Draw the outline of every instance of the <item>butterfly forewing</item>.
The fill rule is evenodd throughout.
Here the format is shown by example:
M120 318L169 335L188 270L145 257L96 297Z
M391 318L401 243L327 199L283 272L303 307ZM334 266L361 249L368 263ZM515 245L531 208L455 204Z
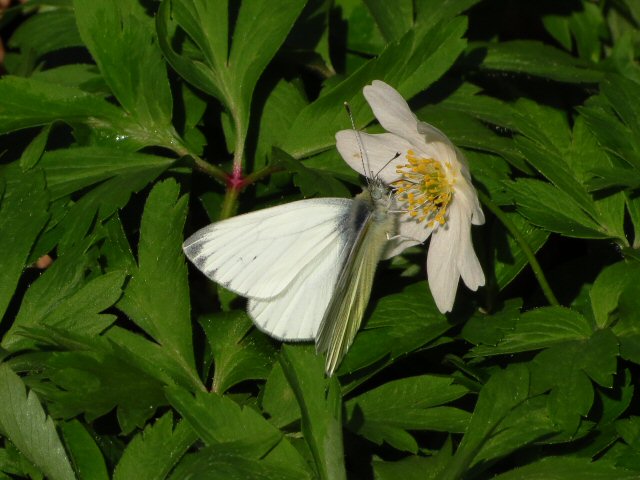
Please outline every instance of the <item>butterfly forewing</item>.
M327 255L339 264L342 260L338 258L339 248L330 249L327 254L327 247L345 240L340 230L344 216L349 214L350 206L353 200L336 198L324 198L303 200L242 215L209 225L195 233L184 242L183 248L188 258L210 279L237 293L250 298L269 299L280 295L306 266L316 264L319 255Z

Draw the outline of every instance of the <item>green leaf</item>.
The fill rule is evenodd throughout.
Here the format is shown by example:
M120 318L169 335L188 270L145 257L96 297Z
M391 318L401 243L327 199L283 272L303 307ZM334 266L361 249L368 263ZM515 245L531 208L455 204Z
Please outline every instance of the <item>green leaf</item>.
M512 104L490 96L485 93L482 88L472 83L464 82L444 100L440 103L432 107L428 106L425 109L435 108L436 112L440 108L445 108L460 113L466 113L479 120L487 124L498 126L511 130L515 130L519 116L518 111Z
M619 262L603 269L595 281L589 293L590 297L596 325L599 328L604 328L617 318L614 313L617 306L621 294L628 285L636 285L640 284L640 265L635 262Z
M228 443L239 445L254 446L262 443L261 451L257 457L261 456L282 440L282 434L265 420L253 409L247 406L241 407L228 397L213 393L198 392L194 395L178 387L168 387L166 391L168 399L203 441L210 446Z
M515 117L515 126L522 135L515 138L516 145L528 161L532 165L556 186L570 196L579 205L589 213L593 211L591 198L585 190L574 170L583 171L582 160L597 151L597 145L590 145L590 149L586 153L582 147L582 142L578 141L573 145L574 138L565 112L554 108L546 107L529 100L521 99L515 105L518 113ZM591 158L586 158L588 165L592 165L595 161ZM577 158L572 161L572 156Z
M347 1L342 0L335 4L341 8L341 20L350 26L345 33L345 41L347 53L347 61L354 65L347 65L347 70L352 70L363 63L363 60L356 55L365 55L369 56L378 54L384 48L385 40L369 8L366 7L365 2ZM355 55L348 55L351 51Z
M573 480L577 478L593 480L629 480L637 478L637 472L616 467L604 461L594 462L590 459L570 456L550 456L533 462L527 465L493 477L496 480L532 480L536 479L555 480Z
M8 439L4 441L5 448L0 449L0 474L8 474L30 478L41 478L42 474L32 462L20 453L20 452ZM11 480L11 477L5 475L1 475L2 480Z
M115 349L102 337L88 337L50 328L32 328L26 332L40 344L62 348L67 351L54 352L47 355L37 364L42 371L42 377L51 380L47 383L35 385L49 401L48 408L55 417L70 418L83 413L90 422L117 408L117 417L123 434L127 434L140 427L154 414L157 407L166 403L161 384L157 379L138 368L136 364L130 362Z
M448 0L444 2L437 0L422 0L419 2L415 2L416 14L416 23L425 27L429 28L437 24L450 19L468 10L482 0Z
M17 316L2 341L3 348L9 349L25 347L32 344L21 337L19 330L27 326L54 324L71 325L85 323L84 327L95 333L101 331L115 319L109 315L96 319L95 314L111 306L121 294L120 287L124 279L122 273L115 273L104 278L98 278L93 286L89 286L88 271L95 258L95 250L90 247L94 239L86 239L66 255L61 255L29 289L24 296ZM100 296L98 303L86 300L96 293ZM83 315L77 323L74 317L76 311ZM99 290L103 286L109 286L108 291L103 293ZM92 324L97 320L99 324Z
M476 461L476 456L484 444L493 436L499 432L498 425L520 405L527 400L529 393L529 372L525 366L515 364L493 374L480 392L474 411L463 438L441 479L456 479Z
M562 307L553 306L535 309L522 314L515 323L512 331L506 331L504 336L497 345L483 345L475 347L472 351L472 355L483 356L507 354L539 349L573 340L586 340L592 335L592 328L588 320L578 312Z
M549 184L541 181L530 179L518 179L510 187L516 199L519 211L532 223L548 230L572 237L597 239L602 238L609 238L609 234L602 229L590 216L586 214L576 202L564 191Z
M49 126L44 127L32 141L23 152L19 162L22 169L24 171L32 169L39 161L43 153L47 143L51 129L50 124Z
M265 462L256 456L255 449L249 449L244 446L229 444L223 444L212 447L206 447L193 454L188 454L172 473L170 480L181 480L187 478L223 478L227 480L235 480L256 479L265 480L276 479L287 480L310 479L310 475L285 464L274 464Z
M531 385L532 391L539 392L551 391L549 399L549 409L552 419L565 431L570 435L574 435L580 424L581 418L587 415L594 399L592 384L589 377L603 386L610 388L613 384L613 376L616 371L618 349L617 338L608 330L598 330L586 341L568 342L551 347L538 354L533 362L531 371L532 377Z
M294 174L294 183L300 190L305 197L323 196L338 197L346 197L351 196L349 191L340 181L336 180L334 176L317 169L309 168L304 164L290 156L285 152L275 147L272 157L275 164L281 164L290 172Z
M384 358L389 362L435 340L451 327L446 317L438 311L429 292L426 282L418 282L407 287L400 293L384 297L377 303L375 308L366 322L364 330L359 332L353 344L338 370L339 374L355 371L374 364Z
M266 381L261 398L261 405L263 410L268 416L270 422L279 428L286 427L301 418L301 412L294 393L286 378L281 365L278 361L274 365Z
M177 424L174 429L172 412L168 412L153 424L148 426L131 440L127 446L114 470L113 479L118 480L135 478L139 480L152 480L167 477L169 473L189 448L197 439L196 435L187 422L183 421Z
M371 441L379 445L385 441L395 448L416 453L419 446L406 430L430 430L463 433L469 419L469 414L457 408L441 406L464 396L468 391L466 387L453 384L453 378L424 375L416 377L409 377L389 382L349 400L345 405L348 427L355 432L364 436Z
M597 83L604 77L604 73L594 68L590 63L578 59L560 50L537 41L525 40L515 40L513 41L474 45L471 46L471 52L477 51L484 54L481 67L485 69L505 71L533 75L561 82L574 83Z
M480 465L486 464L506 456L515 451L533 443L550 437L559 431L558 426L552 420L547 407L547 397L539 396L527 400L514 408L500 421L492 435L482 446L473 463Z
M184 78L198 88L219 99L232 115L237 150L243 150L248 125L253 93L259 78L284 41L306 2L301 0L258 0L241 3L236 13L232 37L228 32L230 15L228 1L222 1L215 4L202 0L175 1L163 0L156 19L160 45L171 66ZM176 51L169 32L179 25L192 43L191 48L185 48L180 54Z
M486 345L495 346L507 335L514 330L522 309L522 300L518 298L507 300L500 310L494 312L490 315L486 315L479 311L475 312L473 316L466 322L461 333L463 339L476 345L482 344Z
M194 361L186 264L181 250L182 232L186 216L187 196L179 198L179 186L174 180L166 180L156 185L150 193L145 206L140 229L140 240L138 248L138 270L134 272L123 297L118 306L141 328L158 342L181 368L197 382L198 377Z
M49 53L66 48L82 46L82 42L76 26L73 10L65 8L61 8L54 10L41 12L31 16L20 25L11 37L9 43L9 47L21 49L23 53L32 50L37 58Z
M113 177L99 184L87 193L67 210L65 216L55 228L50 233L58 243L58 252L62 254L69 250L74 248L78 241L84 237L96 222L101 222L126 205L132 194L138 192L144 188L166 169L168 164L161 165L142 170L142 169Z
M496 246L494 259L496 283L499 290L502 290L514 280L517 276L529 263L529 259L518 243L507 231L502 225L496 222L495 226L492 232L493 236L493 241ZM549 232L535 227L528 222L520 215L516 213L504 212L524 237L533 252L537 252L547 241L549 237Z
M318 477L323 480L334 479L338 480L346 478L344 459L341 412L342 406L340 389L337 379L333 377L327 379L324 375L324 358L314 353L311 347L295 347L283 344L280 360L285 375L295 395L302 414L302 431L305 440L311 451Z
M33 342L24 339L21 333L23 329L36 326L49 326L90 335L97 335L110 326L115 320L115 315L100 313L115 304L122 294L121 288L124 281L124 272L114 271L86 281L84 277L87 260L78 262L78 254L82 255L82 248L58 259L54 263L29 290L25 296L19 312L13 324L2 340L3 347L9 349L25 348Z
M373 114L362 96L362 87L376 79L383 80L398 90L407 100L425 89L439 78L449 69L466 45L465 40L461 38L466 29L466 21L462 18L457 18L450 21L439 24L427 31L423 29L416 31L410 30L399 41L388 45L378 57L370 60L353 74L338 84L322 91L319 98L300 111L287 135L279 146L293 157L298 159L324 150L334 145L336 130L352 128L344 111L343 104L348 101L355 118L357 127L365 125L373 119Z
M259 459L268 467L282 468L294 472L302 478L308 478L308 469L303 459L282 433L249 406L241 407L228 397L212 393L199 392L194 396L185 390L177 387L166 388L168 398L172 405L183 417L191 427L208 446L222 449L231 448L249 458Z
M174 161L173 159L152 155L123 151L119 149L103 147L77 147L66 149L59 149L46 152L41 159L39 166L44 170L48 186L53 199L61 198L69 194L116 176L134 175L139 174L143 175L168 168Z
M623 287L618 299L618 305L615 315L616 320L612 328L620 343L620 353L623 358L628 359L635 363L640 363L640 327L635 320L635 313L640 307L639 303L640 295L637 282L632 281Z
M447 463L450 459L452 454L451 449L451 442L449 438L444 447L429 457L413 456L409 456L397 461L382 461L375 458L372 463L376 480L395 480L399 479L408 480L437 480L442 472L446 469Z
M62 430L63 436L79 479L84 480L108 480L109 478L105 461L100 450L92 437L80 421L73 420L62 424Z
M283 132L287 131L298 114L308 103L303 91L294 83L280 80L269 93L266 99L260 119L259 129L256 142L256 151L253 166L253 172L266 166L273 150L273 146L277 144Z
M471 165L471 169L476 179L484 183L487 178L502 180L509 177L510 169L507 164L485 155L479 154L478 150L498 155L522 171L529 171L524 159L512 139L501 136L493 130L488 128L486 122L498 121L511 124L512 120L502 118L509 115L510 105L490 101L487 105L482 105L481 97L470 85L466 84L442 102L435 105L428 105L419 109L416 113L419 118L435 126L448 135L455 145L466 149L465 154ZM475 112L470 110L481 107L483 111Z
M542 19L543 24L548 33L552 35L555 40L566 50L571 51L572 45L572 41L571 32L569 26L569 21L567 17L559 15L545 15Z
M50 83L32 78L22 78L10 76L4 76L0 81L0 133L5 133L29 127L41 126L49 124L57 120L87 122L92 117L96 117L108 119L115 121L122 121L122 112L99 96L89 94L79 89L57 84L54 89Z
M628 140L633 142L634 147L638 145L640 133L640 107L633 101L640 92L640 87L636 82L621 76L612 76L606 78L601 85L602 92L619 117L620 121L632 132L632 136Z
M0 232L11 232L11 234L0 235L0 251L4 252L3 266L0 270L0 319L2 318L13 295L29 255L38 235L45 225L49 217L47 212L48 204L48 197L43 176L39 171L22 173L14 166L0 170L4 186L4 192L0 194Z
M623 162L627 164L637 171L640 167L640 110L634 104L633 100L640 92L640 87L634 81L615 75L610 75L601 84L601 94L588 100L585 105L579 109L589 128L600 144L608 151L612 152Z
M76 479L52 419L46 415L35 393L31 391L27 394L22 380L5 364L0 364L0 403L3 407L0 411L0 427L4 433L28 459L32 462L49 478L53 480Z
M91 64L85 64L75 63L77 64L61 65L45 70L33 72L31 78L53 85L61 85L78 89L87 92L100 93L105 96L110 94L109 90L95 65Z
M130 274L138 267L135 260L118 214L114 214L104 225L105 239L100 249L101 257L104 258L104 267L105 271L121 271Z
M177 141L171 122L173 102L164 61L157 43L153 19L143 14L142 8L133 8L124 0L74 0L74 8L79 32L84 42L89 49L106 82L121 105L149 139L149 144L170 145Z
M403 36L413 25L414 12L413 11L413 3L408 0L402 0L390 3L383 0L365 0L365 3L376 21L378 27L385 38L389 42L397 40Z
M588 342L587 347L588 352L584 357L581 363L585 371L595 382L604 387L608 388L612 388L614 384L614 378L617 370L618 340L609 328L608 329L596 330Z
M185 371L181 364L176 363L172 352L141 335L120 327L114 326L107 331L104 335L111 343L116 355L123 361L132 365L139 369L149 376L164 384L171 385L177 384L189 389L204 390L204 386L200 380L193 377L190 371Z
M273 345L265 335L253 328L253 324L245 312L236 311L200 318L200 323L207 336L214 359L215 370L212 391L222 394L231 387L245 380L262 380L266 378L274 361L275 355Z

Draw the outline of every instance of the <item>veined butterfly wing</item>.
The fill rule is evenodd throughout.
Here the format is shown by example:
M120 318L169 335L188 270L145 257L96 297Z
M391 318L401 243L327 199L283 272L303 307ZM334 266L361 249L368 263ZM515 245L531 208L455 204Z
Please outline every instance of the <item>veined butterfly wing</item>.
M328 246L336 247L328 250L335 252L332 256L336 257L339 250L337 243L348 240L343 238L341 222L348 213L353 200L337 198L320 198L303 200L244 214L212 224L197 231L182 244L186 255L207 277L234 292L249 298L270 299L282 293L304 269L306 265L315 263L320 255L326 255Z
M315 339L322 318L333 293L341 267L348 256L355 233L350 230L350 212L354 200L335 198L321 198L304 200L253 212L214 223L196 232L184 242L183 247L186 255L207 277L234 292L249 298L248 312L259 329L278 339L299 341Z

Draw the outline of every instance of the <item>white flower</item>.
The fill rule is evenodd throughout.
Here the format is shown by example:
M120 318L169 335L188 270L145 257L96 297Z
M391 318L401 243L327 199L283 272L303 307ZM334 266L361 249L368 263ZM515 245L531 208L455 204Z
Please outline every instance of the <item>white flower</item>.
M342 130L336 136L338 151L350 166L365 176L377 176L393 190L399 209L398 235L389 241L384 258L390 258L410 246L422 243L431 235L431 239L427 260L427 272L429 285L436 304L441 312L451 312L460 276L469 289L474 290L485 284L485 277L472 245L470 224L481 225L485 220L463 155L440 130L426 123L419 121L400 94L384 82L377 80L364 88L364 95L379 122L388 133L378 134L357 133L352 130ZM369 173L364 171L360 145L356 135L360 136Z

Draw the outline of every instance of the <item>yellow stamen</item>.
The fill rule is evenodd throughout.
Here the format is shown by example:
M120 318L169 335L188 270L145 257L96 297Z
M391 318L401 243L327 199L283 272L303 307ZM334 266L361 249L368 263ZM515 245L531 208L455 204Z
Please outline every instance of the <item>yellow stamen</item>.
M420 222L426 222L430 228L435 224L445 225L447 217L447 209L453 197L455 177L451 164L447 162L444 167L441 163L434 159L417 157L413 150L408 150L406 156L408 163L397 167L396 172L401 175L400 179L392 183L397 199L404 207L409 216ZM445 171L445 167L449 170L450 176Z

